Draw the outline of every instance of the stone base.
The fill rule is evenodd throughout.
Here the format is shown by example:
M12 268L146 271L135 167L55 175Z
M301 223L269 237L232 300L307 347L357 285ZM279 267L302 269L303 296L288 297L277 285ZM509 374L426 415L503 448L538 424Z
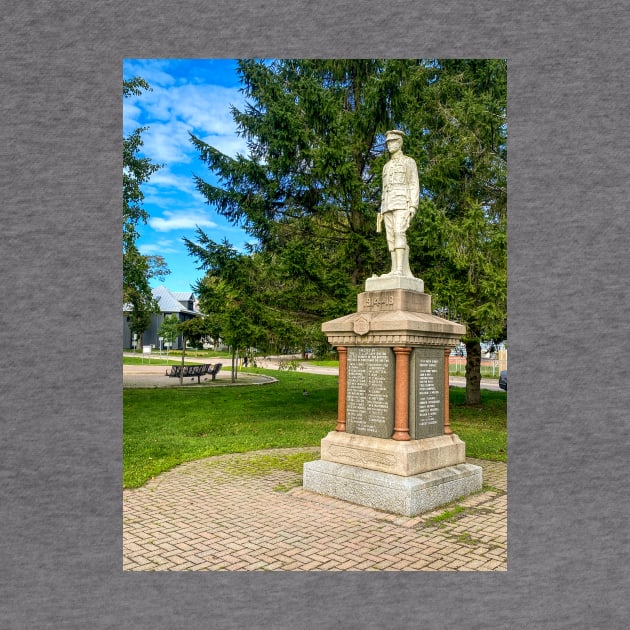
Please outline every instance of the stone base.
M323 323L322 330L331 346L433 346L452 347L457 345L466 331L465 326L434 315L431 311L431 297L427 294L421 293L404 289L377 290L367 291L357 296L357 312ZM416 280L411 277L406 280Z
M368 469L407 477L434 470L465 463L465 444L456 434L444 435L408 441L399 441L343 432L331 431L321 442L321 459L342 464L353 465Z
M304 489L353 503L393 513L411 517L451 502L481 489L482 485L482 468L471 464L461 464L427 472L409 477L403 477L396 475L323 460L318 460L305 463L303 469L303 485Z
M422 280L412 276L392 275L384 275L380 276L372 276L366 280L365 291L379 291L386 290L403 289L415 291L422 293L424 292L424 284Z
M367 312L376 313L402 311L420 313L431 314L431 295L420 292L403 289L392 289L381 291L368 291L361 293L357 296L357 313L363 313Z

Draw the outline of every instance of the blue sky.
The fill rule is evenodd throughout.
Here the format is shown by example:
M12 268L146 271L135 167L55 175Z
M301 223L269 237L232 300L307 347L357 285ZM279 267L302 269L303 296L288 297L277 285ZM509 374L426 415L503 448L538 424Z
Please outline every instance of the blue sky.
M123 99L123 132L125 136L138 127L149 127L143 134L142 155L163 166L142 188L145 197L143 205L150 217L146 225L138 225L140 235L137 244L142 254L163 256L171 272L163 283L172 291L190 291L193 284L204 275L193 257L189 256L182 239L187 237L195 241L195 226L202 228L213 241L226 239L240 250L249 239L241 230L229 224L208 205L194 187L193 174L214 185L218 181L201 161L189 140L189 131L227 155L247 154L245 141L238 137L230 111L230 104L240 109L244 104L236 71L236 60L225 59L125 59L123 65L123 78L130 79L137 76L146 80L153 90ZM151 286L157 286L161 282L153 281Z

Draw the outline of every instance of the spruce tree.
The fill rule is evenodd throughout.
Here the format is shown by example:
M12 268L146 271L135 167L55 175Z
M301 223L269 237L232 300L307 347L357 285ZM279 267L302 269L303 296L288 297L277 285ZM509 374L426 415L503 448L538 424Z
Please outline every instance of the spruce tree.
M252 236L250 253L262 279L256 297L284 311L284 321L311 330L325 320L352 312L367 277L388 271L389 259L385 239L374 230L380 204L382 167L387 160L384 133L395 127L408 133L404 151L418 162L422 190L419 210L408 232L413 274L423 279L436 307L462 321L468 328L466 340L470 345L467 400L471 403L479 402L479 363L475 363L480 339L504 335L506 315L506 68L504 60L408 60L358 59L346 60L296 59L270 60L240 60L238 67L247 106L232 111L239 133L247 140L248 156L228 157L195 136L190 137L201 158L220 181L215 187L197 175L196 187L218 212ZM200 231L200 244L208 238Z

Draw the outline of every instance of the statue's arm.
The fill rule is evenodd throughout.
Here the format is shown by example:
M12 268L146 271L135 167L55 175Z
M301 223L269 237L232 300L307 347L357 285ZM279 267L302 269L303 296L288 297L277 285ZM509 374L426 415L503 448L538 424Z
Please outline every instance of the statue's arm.
M408 162L407 171L409 186L409 201L410 211L412 208L414 215L417 209L419 201L419 182L417 166L415 161L413 158L409 158Z
M381 201L381 205L380 209L381 213L385 211L387 207L387 202L388 192L386 183L387 181L387 174L389 163L386 163L383 168L382 173L382 180Z
M379 233L382 231L383 213L386 207L386 188L385 184L386 180L386 174L387 164L383 167L382 176L382 183L381 200L381 204L377 215L376 232Z

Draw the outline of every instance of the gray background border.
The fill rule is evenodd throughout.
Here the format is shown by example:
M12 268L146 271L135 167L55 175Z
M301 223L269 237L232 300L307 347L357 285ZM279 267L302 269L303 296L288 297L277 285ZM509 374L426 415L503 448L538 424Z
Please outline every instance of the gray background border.
M621 628L627 626L628 606L627 376L628 234L628 13L625 3L555 2L346 2L143 2L27 2L4 3L1 39L2 287L1 445L0 625L4 628L382 628ZM507 57L509 62L509 278L510 390L509 401L509 564L508 573L123 574L121 558L120 191L121 77L122 57L168 57L309 56L330 57Z

